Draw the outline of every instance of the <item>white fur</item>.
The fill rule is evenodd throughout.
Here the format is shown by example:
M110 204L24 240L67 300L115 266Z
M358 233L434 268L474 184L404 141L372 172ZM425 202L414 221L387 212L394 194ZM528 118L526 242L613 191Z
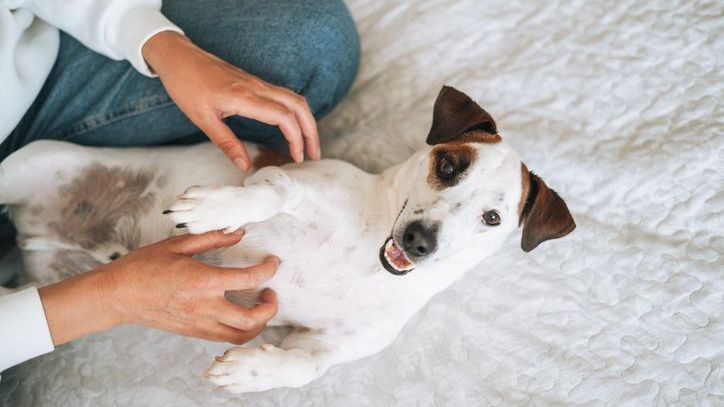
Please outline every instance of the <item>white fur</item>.
M121 150L81 147L59 142L41 141L30 144L10 157L0 167L0 191L13 191L12 196L2 196L23 239L26 268L35 279L46 282L59 278L48 274L49 253L55 250L78 250L45 226L57 215L52 209L63 202L59 187L81 176L85 168L94 163L125 169L151 171L166 182L154 182L145 192L157 197L152 208L135 219L142 245L176 234L173 224L184 222L193 234L216 229L235 230L243 225L247 232L242 242L232 248L216 250L217 264L229 266L248 266L273 253L283 261L276 275L268 284L278 293L279 311L271 325L290 325L296 328L277 347L268 343L260 348L232 348L214 362L206 374L212 381L235 392L261 391L282 386L299 387L322 375L330 366L374 354L392 342L407 321L436 293L443 290L481 260L497 251L508 234L518 227L517 209L521 192L520 159L507 143L471 143L478 155L460 184L437 191L428 184L429 147L379 175L370 175L345 162L330 160L264 168L246 177L236 172L213 145ZM413 271L403 276L392 275L381 266L378 253L388 236L400 233L408 221L422 217L441 222L438 251L418 263ZM502 218L501 226L489 227L480 220L482 212L497 208ZM85 253L98 261L108 254L106 246ZM47 209L39 214L31 209L38 202ZM231 297L244 303L245 293L232 293ZM166 208L173 210L168 219L160 214ZM249 145L253 156L257 149ZM176 193L185 190L176 201Z

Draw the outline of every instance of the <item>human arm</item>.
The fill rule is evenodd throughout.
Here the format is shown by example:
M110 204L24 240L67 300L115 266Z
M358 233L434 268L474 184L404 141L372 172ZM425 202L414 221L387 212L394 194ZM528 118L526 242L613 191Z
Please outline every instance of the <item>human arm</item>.
M20 7L28 7L33 14L70 35L91 49L114 60L127 60L141 73L147 76L153 76L141 53L142 45L150 38L161 31L173 31L181 33L181 29L168 20L161 12L162 0L113 0L109 1L89 0L26 0L20 2Z
M241 239L241 233L227 234L215 231L199 235L190 235L175 237L134 251L116 261L70 279L39 289L39 301L44 311L47 335L44 342L29 351L22 349L0 349L0 370L51 350L57 345L122 324L133 324L149 326L179 334L217 341L226 341L237 344L245 342L258 335L276 312L276 298L274 292L268 289L262 292L259 304L249 309L228 302L224 297L224 291L254 288L272 276L279 261L271 256L259 265L243 269L212 267L194 260L191 256L211 249L233 245ZM33 332L14 332L19 338L42 331L36 316L35 324L19 327ZM32 288L26 296L31 312L33 308ZM27 338L27 342L35 342L37 338Z

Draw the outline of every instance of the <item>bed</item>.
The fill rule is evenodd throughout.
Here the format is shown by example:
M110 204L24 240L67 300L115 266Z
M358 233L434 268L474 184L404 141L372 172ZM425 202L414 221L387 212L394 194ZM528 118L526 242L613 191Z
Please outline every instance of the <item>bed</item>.
M570 1L395 1L353 0L349 3L358 24L363 46L362 68L351 94L322 124L326 156L346 159L373 172L400 161L424 144L435 96L442 84L452 85L474 97L497 120L502 136L516 148L526 163L565 198L577 222L578 230L564 239L548 242L529 254L522 253L517 235L507 242L501 255L486 261L445 292L435 297L408 325L393 345L373 357L334 367L320 379L300 389L280 389L257 394L234 395L218 390L201 377L203 370L227 347L138 327L124 327L83 339L4 372L0 386L0 405L141 405L355 406L420 405L724 405L724 214L724 3L711 1L608 2Z

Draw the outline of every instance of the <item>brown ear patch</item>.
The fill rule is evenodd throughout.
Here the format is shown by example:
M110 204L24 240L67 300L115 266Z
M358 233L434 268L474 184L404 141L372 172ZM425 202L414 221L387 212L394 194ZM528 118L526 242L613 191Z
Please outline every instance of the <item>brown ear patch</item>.
M467 170L474 162L477 157L477 150L468 144L464 143L451 142L437 146L430 151L429 156L429 168L427 180L432 189L439 190L456 185L465 177ZM441 160L446 160L451 164L454 171L452 176L448 176L441 172Z
M546 185L541 178L531 172L528 172L529 184L528 192L523 205L521 217L523 224L521 247L526 253L534 249L541 243L547 240L563 237L573 231L576 225L563 199L553 190Z
M521 197L519 202L517 211L519 218L519 227L523 222L523 214L527 204L531 185L530 178L530 173L525 164L521 162L521 168L522 190Z
M497 126L490 115L468 96L454 88L447 86L443 86L436 99L433 112L433 119L430 131L427 138L427 144L432 145L448 142L468 133L486 133L492 135L497 134Z
M261 146L259 146L258 151L254 158L253 157L252 167L259 169L268 166L281 166L292 162L292 159L286 155L276 150Z

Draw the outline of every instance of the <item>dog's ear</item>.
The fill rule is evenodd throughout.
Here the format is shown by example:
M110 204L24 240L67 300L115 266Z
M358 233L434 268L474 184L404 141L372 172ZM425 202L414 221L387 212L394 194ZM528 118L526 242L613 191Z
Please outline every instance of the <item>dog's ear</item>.
M447 86L443 86L437 97L434 108L432 125L426 141L430 145L434 145L452 140L469 131L478 130L491 134L497 134L496 124L490 115L468 96L454 88Z
M529 176L528 192L521 215L520 221L523 225L521 247L525 252L529 252L545 241L562 237L573 231L576 226L564 200L553 190L546 185L541 178L531 172L524 171L523 176Z

